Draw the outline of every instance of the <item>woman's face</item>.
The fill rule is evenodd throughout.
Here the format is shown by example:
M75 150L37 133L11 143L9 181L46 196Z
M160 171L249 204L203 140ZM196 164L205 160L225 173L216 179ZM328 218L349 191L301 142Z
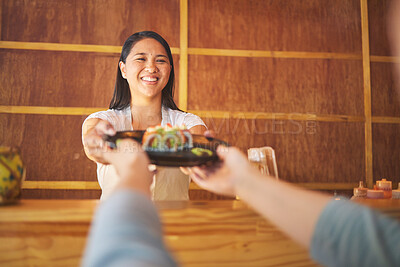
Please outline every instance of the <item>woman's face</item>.
M128 82L131 91L132 99L143 97L153 99L157 97L161 97L161 93L168 81L171 70L171 65L164 47L157 41L151 38L146 38L136 43L132 48L130 53L126 59L126 63L120 62L119 64L122 75Z

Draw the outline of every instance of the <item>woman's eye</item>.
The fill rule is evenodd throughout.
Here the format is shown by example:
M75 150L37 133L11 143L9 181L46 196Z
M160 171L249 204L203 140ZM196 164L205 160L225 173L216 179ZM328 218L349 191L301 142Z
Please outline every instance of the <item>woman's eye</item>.
M166 60L160 59L155 62L163 63L166 63Z
M136 61L145 61L145 59L143 58L136 58Z

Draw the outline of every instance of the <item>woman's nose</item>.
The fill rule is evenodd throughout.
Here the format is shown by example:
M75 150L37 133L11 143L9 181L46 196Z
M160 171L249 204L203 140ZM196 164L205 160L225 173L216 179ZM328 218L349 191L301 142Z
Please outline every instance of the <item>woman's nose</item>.
M145 70L150 73L154 73L158 72L158 70L156 64L152 61L149 60L146 65Z

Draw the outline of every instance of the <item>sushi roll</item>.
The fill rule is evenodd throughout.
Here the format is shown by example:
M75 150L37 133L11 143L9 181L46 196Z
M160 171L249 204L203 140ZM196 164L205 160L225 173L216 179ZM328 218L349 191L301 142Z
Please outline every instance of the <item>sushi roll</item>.
M149 127L145 132L142 139L143 148L148 151L161 151L162 147L162 128L161 126L158 126L154 127Z
M172 152L181 151L184 149L188 149L193 147L193 139L191 134L189 130L184 125L180 126L172 126L168 124L163 127L159 125L154 127L149 127L145 132L143 136L142 143L143 149L147 151L166 152Z
M189 130L185 127L179 130L179 135L180 135L182 140L183 148L192 148L193 146L193 138Z

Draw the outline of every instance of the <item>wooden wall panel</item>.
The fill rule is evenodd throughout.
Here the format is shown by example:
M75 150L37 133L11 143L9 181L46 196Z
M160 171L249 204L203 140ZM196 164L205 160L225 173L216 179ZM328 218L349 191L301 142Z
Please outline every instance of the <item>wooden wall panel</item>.
M371 63L371 80L372 102L372 115L377 116L400 116L400 89L394 77L394 70L395 64L391 63Z
M387 32L387 12L390 6L390 2L393 0L368 0L368 15L369 23L370 45L370 49L371 55L387 56L391 55L390 49L390 45L388 41Z
M292 59L251 58L206 56L189 56L189 64L188 109L240 111L267 112L305 113L363 115L363 99L359 96L363 93L362 78L362 61L344 60Z
M77 0L57 1L39 0L35 1L15 0L3 0L2 40L13 41L88 44L114 45L121 46L127 37L137 31L153 30L163 35L170 45L175 47L179 46L179 0L153 0L149 1L113 0L109 1L101 0L89 0L83 1Z
M340 52L348 53L361 52L361 41L360 4L359 0L326 0L322 2L318 0L288 0L284 1L278 0L244 0L224 1L202 0L200 1L189 1L189 46L203 48L241 49L258 50L309 51Z
M4 114L0 114L0 144L20 147L24 163L27 167L26 180L63 181L97 181L96 174L96 164L89 160L84 153L81 138L81 125L84 118L80 116L35 115Z
M118 61L119 57L114 55L90 53L68 52L38 51L0 50L0 59L3 63L2 71L0 75L3 88L0 99L0 104L5 105L11 105L69 107L108 107L113 93Z
M0 75L0 82L2 85L2 90L0 94L0 105L33 106L78 107L98 107L107 109L113 94L119 56L110 54L70 52L36 51L4 50L0 50L0 62L2 62L2 71ZM174 55L175 72L179 74L179 55ZM176 91L179 87L179 75L176 74ZM178 102L178 92L175 98Z
M400 124L374 124L372 130L373 128L373 165L374 181L379 180L385 178L392 181L393 188L397 189L398 185L400 181Z
M209 118L205 121L209 128L214 130L217 136L242 149L246 154L249 147L271 146L275 149L279 174L282 179L292 182L306 183L310 182L333 183L357 182L364 179L365 174L364 151L364 132L363 123L332 123L309 121L295 121L231 119L221 119Z

